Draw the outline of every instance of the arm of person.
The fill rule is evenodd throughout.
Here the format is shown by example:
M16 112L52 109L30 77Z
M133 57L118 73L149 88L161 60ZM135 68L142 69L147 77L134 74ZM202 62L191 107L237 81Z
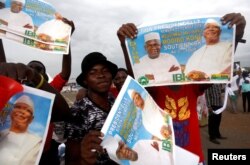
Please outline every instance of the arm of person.
M59 91L61 91L63 87L67 82L68 81L71 74L71 47L69 44L69 53L63 55L62 63L62 67L61 72L49 83ZM63 22L71 26L71 35L72 35L75 29L75 27L73 21L69 21L68 19L61 17L63 18L60 18Z
M63 56L62 65L62 69L60 74L63 79L68 81L71 73L71 46L69 46L69 52L68 54L64 54Z
M128 75L132 75L130 76L134 77L133 70L132 72L132 67L130 63L128 52L126 47L125 40L126 37L133 39L137 36L138 31L136 26L134 25L136 24L130 23L126 23L128 24L124 24L118 29L117 33L118 39L119 37L120 42L123 52L125 60L126 66L128 71Z
M6 62L6 60L4 48L3 43L1 38L0 40L0 64L2 62Z
M102 141L101 138L101 137L105 136L99 131L90 131L89 133L85 135L81 141L82 142L76 141L78 140L72 140L68 139L66 143L66 151L65 158L66 164L71 165L84 165L88 164L91 165L96 163L97 159L98 153L103 153L104 151L101 145L100 145Z
M64 80L68 80L70 76L71 72L71 46L69 46L69 52L68 54L64 54L63 56L62 65L62 69L60 74L61 76ZM62 18L62 21L67 24L71 26L71 35L72 35L75 29L75 27L73 21L69 21L68 19L64 18Z
M66 54L63 55L62 66L61 72L55 76L51 82L50 83L51 87L52 86L59 91L62 91L63 88L68 81L71 73L71 49L69 46L69 53L68 55Z
M27 79L28 82L34 84L35 87L48 92L54 93L55 95L54 103L52 108L52 112L51 121L59 121L66 120L70 119L69 107L63 96L55 89L46 82L41 74L38 73L31 68L24 64L20 63L0 63L0 75L6 76L15 80L21 83L21 80L23 80Z
M235 46L235 51L239 42L243 42L244 44L244 40L242 40L242 36L243 37L246 24L246 21L244 16L239 13L230 13L225 15L221 18L221 20L223 25L227 24L228 23L229 23L228 27L230 28L234 25L236 25L236 29Z
M49 92L54 93L56 95L54 101L54 103L52 109L51 122L61 121L65 121L70 120L70 113L68 104L64 98L60 93L60 92L53 87L45 81L44 81L40 88L39 89ZM36 72L32 80L32 81L36 82L33 84L38 84L42 81L41 79L41 75Z

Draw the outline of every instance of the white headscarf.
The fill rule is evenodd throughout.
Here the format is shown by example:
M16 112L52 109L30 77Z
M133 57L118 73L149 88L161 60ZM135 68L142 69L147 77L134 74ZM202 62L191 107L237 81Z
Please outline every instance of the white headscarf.
M207 24L212 24L220 28L221 28L221 23L214 19L207 19L206 23L205 21L205 26L206 28Z

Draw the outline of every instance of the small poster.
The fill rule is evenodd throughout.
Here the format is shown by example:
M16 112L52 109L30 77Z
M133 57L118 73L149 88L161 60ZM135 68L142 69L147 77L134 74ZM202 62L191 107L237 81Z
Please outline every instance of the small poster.
M128 165L141 164L174 164L174 150L175 146L172 119L170 115L159 108L147 91L139 84L135 80L128 76L108 117L101 131L106 135L102 144L106 149L109 155L113 160L120 164Z
M23 90L13 95L5 105L3 109L0 112L0 160L1 164L8 165L37 165L39 162L42 153L46 138L51 115L51 112L54 100L55 95L47 92L23 85ZM4 93L0 93L0 95L5 95ZM12 90L8 90L9 92ZM8 95L6 92L6 96Z
M56 11L56 9L50 4L42 0L4 0L4 2L1 2L0 17L0 37L8 39L27 46L48 52L55 53L64 54L68 54L71 34L71 26L67 24L62 21L62 15Z

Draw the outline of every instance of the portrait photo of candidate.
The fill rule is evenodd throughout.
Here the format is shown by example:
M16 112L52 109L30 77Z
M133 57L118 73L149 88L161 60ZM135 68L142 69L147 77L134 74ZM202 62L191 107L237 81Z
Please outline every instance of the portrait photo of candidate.
M214 19L208 18L205 23L204 26L203 36L205 40L205 44L191 55L186 64L184 72L187 77L193 80L205 80L211 78L212 74L230 74L232 59L231 61L232 55L232 43L225 41L221 41L221 35L222 31L221 26L222 28L221 22Z
M147 54L141 57L138 62L134 64L134 71L133 69L136 78L145 77L150 81L157 83L172 82L173 80L172 75L174 74L181 73L181 68L179 63L176 58L172 55L167 53L161 53L161 48L162 46L160 34L157 32L149 32L144 35L144 48L147 53Z
M11 97L7 104L7 110L9 115L7 116L6 121L3 125L0 125L0 160L1 164L10 165L18 164L19 165L33 165L39 161L42 151L49 124L53 100L53 96L51 96L47 93L43 93L32 88L25 87L23 92L20 92ZM36 94L32 93L34 89Z
M34 113L35 109L33 100L27 95L22 95L14 102L13 109L10 114L10 129L2 130L0 135L0 162L7 165L10 164L21 164L26 165L31 164L35 164L36 159L40 149L41 141L42 143L42 138L28 131L28 129L34 118Z

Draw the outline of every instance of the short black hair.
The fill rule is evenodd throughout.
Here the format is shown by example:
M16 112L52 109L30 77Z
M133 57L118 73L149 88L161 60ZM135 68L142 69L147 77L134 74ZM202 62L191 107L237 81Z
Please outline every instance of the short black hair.
M122 71L124 71L127 75L128 73L127 69L123 68L118 68L117 72Z

